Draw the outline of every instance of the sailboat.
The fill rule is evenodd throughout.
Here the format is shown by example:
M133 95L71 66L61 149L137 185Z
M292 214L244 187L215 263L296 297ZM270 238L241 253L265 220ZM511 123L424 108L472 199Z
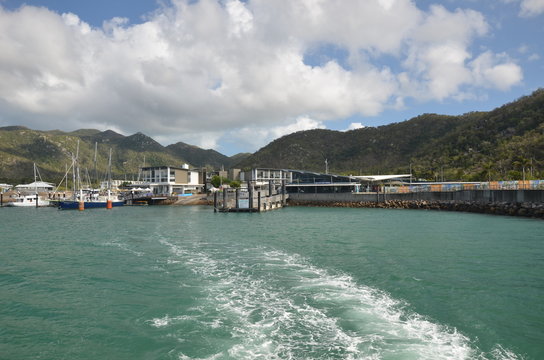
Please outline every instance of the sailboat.
M79 150L79 142L78 145L78 150L75 157L72 159L72 163L74 182L73 198L70 200L62 200L58 201L58 209L78 209L80 210L92 208L106 208L122 206L124 205L124 201L119 199L111 194L111 148L110 152L108 170L108 189L106 195L101 195L98 191L88 188L84 189L81 183L79 171L79 166L77 161Z
M6 206L11 207L42 207L49 206L50 204L49 200L42 199L38 193L38 184L37 178L39 173L36 165L34 162L34 183L29 185L34 185L34 194L22 194L11 198L14 200L6 203ZM43 184L43 180L41 183ZM41 181L41 175L40 178Z

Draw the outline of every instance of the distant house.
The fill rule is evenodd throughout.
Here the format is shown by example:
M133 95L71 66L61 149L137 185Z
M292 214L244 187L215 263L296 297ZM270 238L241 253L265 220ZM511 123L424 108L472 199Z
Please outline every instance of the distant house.
M23 193L36 192L34 191L41 192L50 192L54 190L55 186L54 184L41 181L37 181L29 184L22 184L15 186L15 190Z
M191 193L201 192L204 187L204 179L202 179L202 174L196 170L190 170L187 164L182 167L161 166L149 167L145 167L141 168L141 174L144 184L150 188L155 195L179 195Z

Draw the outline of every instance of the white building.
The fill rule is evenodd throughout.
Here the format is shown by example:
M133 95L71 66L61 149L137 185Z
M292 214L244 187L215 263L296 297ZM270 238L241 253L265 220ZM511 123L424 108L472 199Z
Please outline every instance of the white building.
M292 170L281 169L261 168L254 168L249 171L243 172L239 175L241 181L251 181L257 186L262 186L267 185L271 181L276 184L281 184L284 179L288 183L292 182Z
M201 192L204 186L204 182L199 171L189 169L188 165L186 165L181 168L168 166L148 167L141 168L142 179L145 184L150 188L155 195L178 195Z
M24 193L44 192L49 192L54 190L55 186L54 184L41 181L37 181L29 184L23 184L15 186L15 190Z

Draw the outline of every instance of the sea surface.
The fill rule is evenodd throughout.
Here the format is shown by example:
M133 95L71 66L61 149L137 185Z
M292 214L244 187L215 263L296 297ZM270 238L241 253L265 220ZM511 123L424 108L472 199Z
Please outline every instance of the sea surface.
M0 208L0 359L388 359L478 359L544 359L544 220L419 210L316 208L292 207L259 214L214 213L211 207L150 206L63 212L53 208Z

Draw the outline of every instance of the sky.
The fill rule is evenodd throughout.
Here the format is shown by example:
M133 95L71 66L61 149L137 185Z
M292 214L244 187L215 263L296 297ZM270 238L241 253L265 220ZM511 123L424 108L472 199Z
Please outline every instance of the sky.
M30 0L24 1L0 0L0 126L21 125L38 130L110 129L125 135L142 132L166 146L181 141L228 155L256 151L278 137L297 131L318 128L343 131L404 121L424 113L457 115L473 111L488 111L527 95L544 85L544 0L227 0Z

